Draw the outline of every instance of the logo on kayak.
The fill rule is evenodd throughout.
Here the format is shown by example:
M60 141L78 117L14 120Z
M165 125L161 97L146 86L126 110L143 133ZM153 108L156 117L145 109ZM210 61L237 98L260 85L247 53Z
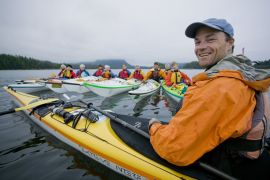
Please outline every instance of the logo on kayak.
M141 127L141 122L135 122L135 123L134 127L139 128Z

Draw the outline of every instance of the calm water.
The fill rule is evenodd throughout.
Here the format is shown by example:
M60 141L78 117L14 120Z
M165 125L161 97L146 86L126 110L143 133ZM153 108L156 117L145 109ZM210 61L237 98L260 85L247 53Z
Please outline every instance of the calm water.
M0 117L0 180L29 179L44 179L48 180L57 179L124 179L126 178L119 175L64 144L44 131L36 125L22 112L18 112ZM136 116L149 118L154 117L167 122L175 112L175 108L176 104L170 99L160 93L146 98L136 103L128 94L123 94L109 98L103 98L91 93L85 95L86 100L103 109L110 109L116 112ZM57 73L59 70L24 70L8 71L0 71L0 88L14 82L14 80L23 79L28 79L41 77L42 78L48 77L52 73ZM1 88L0 89L0 112L15 107L11 97ZM42 91L34 95L52 95L56 96L58 95L50 91ZM191 77L201 71L199 70L186 70L185 72ZM120 70L114 70L115 74ZM93 73L92 69L89 73Z

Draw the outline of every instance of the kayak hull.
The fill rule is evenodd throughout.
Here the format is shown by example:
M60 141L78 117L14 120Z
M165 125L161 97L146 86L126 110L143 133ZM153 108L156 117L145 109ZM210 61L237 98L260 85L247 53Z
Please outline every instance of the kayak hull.
M87 133L77 130L84 127L85 127L86 119L82 117L75 129L71 127L71 123L67 124L63 123L63 118L59 116L55 115L54 116L50 113L42 117L36 111L31 117L28 110L25 110L26 114L37 124L51 134L63 142L67 144L89 157L118 173L132 179L193 179L190 177L182 174L171 169L152 160L147 158L128 146L115 134L110 125L110 119L107 117L100 114L99 119L96 123L91 123L89 128L87 129ZM21 93L17 93L9 89L5 90L14 97L19 106L24 106L37 97ZM71 108L66 110L71 113L75 113L75 109Z
M21 83L23 84L17 83L19 84L12 84L8 85L8 87L13 89L17 91L28 93L32 93L41 91L48 90L48 89L45 84L46 83L26 83L28 84Z
M65 84L63 85L66 90L67 88L67 91L72 92L74 92L81 93L81 94L90 92L91 90L81 85L75 85Z
M53 80L48 80L50 81L46 82L46 87L47 87L54 92L59 93L65 93L69 91L63 86L62 81L63 80L57 79L51 79Z
M65 93L69 91L60 83L61 84L46 84L46 88L47 87L54 92L61 94L59 93Z
M182 83L178 85L178 88L172 87L168 87L163 80L162 84L162 88L165 93L172 99L177 102L180 102L183 98L188 86L186 84Z
M88 88L83 86L83 83L86 82L96 81L98 78L94 76L87 76L89 77L79 78L66 80L62 81L65 83L63 85L66 90L67 88L67 91L81 93L86 93L92 91Z
M150 95L156 92L160 89L160 83L157 82L153 80L149 79L145 84L141 84L139 88L128 92L130 94L128 95L146 96Z
M83 85L89 89L96 94L103 97L109 97L113 96L130 91L130 90L138 88L140 83L138 82L130 82L120 79L116 78L114 79L101 81L89 82L85 82Z

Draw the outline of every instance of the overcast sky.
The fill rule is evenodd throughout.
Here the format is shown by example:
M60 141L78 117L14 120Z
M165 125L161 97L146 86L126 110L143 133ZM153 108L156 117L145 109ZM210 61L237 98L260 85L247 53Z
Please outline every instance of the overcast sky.
M180 0L0 0L0 53L4 53L27 56L43 60L49 60L60 63L67 62L92 61L98 59L118 58L125 59L131 64L150 65L155 61L167 62L171 61L186 62L196 59L194 52L194 44L193 40L185 37L184 32L186 27L191 23L213 17L227 19L233 26L235 30L236 47L235 52L237 54L241 53L241 49L244 47L246 51L246 55L253 60L264 60L270 58L270 9L270 0L249 1L245 0L228 0L220 1L216 0L212 1L208 0L201 1L193 0L184 1Z

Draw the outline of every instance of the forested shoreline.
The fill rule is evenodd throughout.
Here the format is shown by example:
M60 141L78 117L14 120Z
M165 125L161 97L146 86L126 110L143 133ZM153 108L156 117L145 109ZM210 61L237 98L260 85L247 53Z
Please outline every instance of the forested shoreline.
M50 61L45 61L34 59L34 58L17 55L0 54L0 70L21 70L26 69L24 70L30 69L28 70L35 69L57 69L59 68L61 64L52 62ZM118 60L99 60L92 62L86 63L87 68L90 69L94 69L99 63L104 65L105 62L110 65L110 63L112 68L121 68L122 63L123 64L127 64L129 68L133 68L133 66L129 64L124 60L120 59L116 59ZM270 59L266 60L258 61L253 61L252 63L255 68L264 69L270 69ZM182 65L181 69L202 69L199 65L198 61L191 61L193 62L189 62ZM74 68L78 68L79 64L71 63L74 67ZM162 62L161 67L165 66Z

